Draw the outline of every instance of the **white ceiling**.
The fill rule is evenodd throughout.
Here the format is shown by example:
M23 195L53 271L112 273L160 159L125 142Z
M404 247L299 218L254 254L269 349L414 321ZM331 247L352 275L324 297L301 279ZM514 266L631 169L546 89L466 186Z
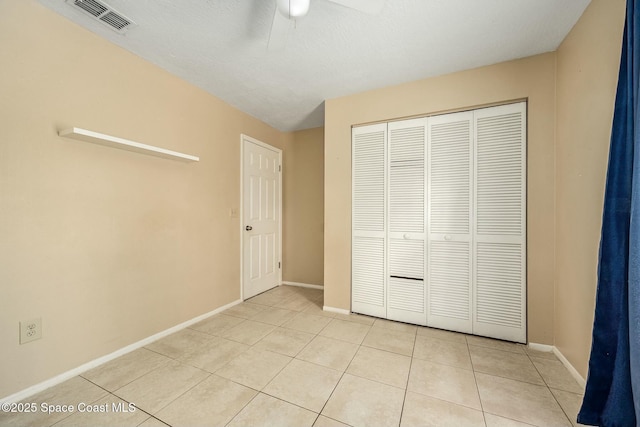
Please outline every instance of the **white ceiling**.
M103 0L109 5L138 24L124 35L119 34L79 11L63 0L38 0L44 5L91 31L203 89L245 112L283 131L300 130L324 125L324 100L373 89L477 67L555 50L582 14L591 0L387 0L381 14L373 16L323 0L312 0L309 14L298 22L283 50L266 51L276 0Z

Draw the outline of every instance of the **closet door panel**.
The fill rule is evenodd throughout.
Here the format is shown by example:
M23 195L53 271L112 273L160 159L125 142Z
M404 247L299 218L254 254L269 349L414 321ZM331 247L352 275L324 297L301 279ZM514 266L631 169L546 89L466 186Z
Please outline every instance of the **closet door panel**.
M428 228L429 244L427 294L428 307L427 316L427 325L467 333L472 331L471 245L472 189L472 140L473 112L464 112L433 117L428 120Z
M423 280L408 279L391 276L388 281L389 285L389 294L388 319L409 323L421 325L425 325L425 299L424 295L425 291Z
M389 123L389 233L424 233L425 213L425 147L426 143L425 126L425 118L405 121Z
M429 290L428 294L429 308L428 326L468 333L471 333L471 282L470 278L471 270L471 249L468 241L449 241L431 240L430 245L429 282Z
M478 110L474 113L475 119L475 180L476 220L474 238L474 310L473 329L475 334L525 343L526 339L526 103L515 104Z
M426 324L426 291L424 279L425 261L425 161L426 139L426 119L415 119L389 123L388 127L389 149L388 180L389 178L388 241L387 318L400 321L422 324Z
M471 156L472 114L467 112L433 117L429 120L429 199L430 203L429 224L431 235L452 235L469 236L471 227L470 219L471 209Z
M522 301L523 253L521 245L516 243L492 242L477 242L476 247L476 288L474 328L475 333L488 336L515 341L524 342L526 337L518 334L524 325ZM506 330L507 334L500 333Z
M387 131L386 124L354 128L352 134L352 311L379 317L386 317L386 274L385 270L386 208L386 187L385 182Z
M352 256L352 311L379 317L385 317L386 313L385 282L384 261L384 239L371 237L362 237L354 236L352 244L353 255Z

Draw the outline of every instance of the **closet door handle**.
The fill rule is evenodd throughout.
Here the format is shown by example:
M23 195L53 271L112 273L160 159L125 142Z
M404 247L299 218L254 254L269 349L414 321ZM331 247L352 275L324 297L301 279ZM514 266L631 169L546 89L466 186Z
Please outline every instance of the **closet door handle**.
M410 235L408 234L404 234L403 237L405 240L409 240L410 239Z
M450 235L445 235L444 238L447 242L448 241L452 240L452 236Z
M248 225L245 227L246 232L247 231L251 231L252 230L252 226Z

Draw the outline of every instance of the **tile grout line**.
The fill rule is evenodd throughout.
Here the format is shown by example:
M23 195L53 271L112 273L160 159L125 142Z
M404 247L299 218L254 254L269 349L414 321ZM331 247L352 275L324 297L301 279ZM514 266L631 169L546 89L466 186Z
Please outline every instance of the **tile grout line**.
M408 390L408 386L411 376L411 372L414 358L417 336L417 330L416 328L416 333L414 337L414 342L412 352L410 359L409 370L407 375L407 379L405 385L404 396L401 409L400 416L399 425L401 425L403 416L404 416L404 407L405 407Z
M171 425L162 420L158 418L153 415L149 414L149 418L146 419L136 426L138 427L147 422L151 418L156 420L164 425L169 426L167 427L172 427Z
M196 368L208 373L209 375L202 380L195 384L183 393L178 396L166 405L159 409L158 412L165 408L185 394L212 376L215 375L220 378L225 378L216 374L205 370L182 362L176 359L175 360L182 364ZM252 401L263 391L259 390L256 390L256 395L239 410L229 422L230 422ZM261 341L264 337L263 337L255 343L247 346L249 347L234 357L234 359L240 355L245 353L254 347L256 343ZM232 329L237 326L244 323L250 319L244 319L243 322L239 322L238 324L231 327L226 330ZM227 378L226 379L237 384L248 388L253 389L244 384L241 384L237 382ZM216 372L231 362L231 360L219 367ZM282 371L283 367L276 374L276 376ZM270 352L270 353L279 354L279 353ZM289 361L285 367L291 362ZM219 337L223 339L227 338ZM263 351L268 351L267 349ZM240 343L243 344L247 345L244 343ZM219 314L223 314L223 312ZM165 421L159 420L163 422Z
M477 371L477 372L482 374L504 379L510 380L532 385L549 388L545 381L536 369L536 371L540 376L541 381L542 380L543 384L533 382L526 380L509 377L500 374ZM485 349L493 350L494 351L498 351L509 354L516 354L520 355L522 353L511 352L506 350L502 350L497 348L487 347L483 347L472 344L471 343L471 347L477 347ZM525 353L526 356L529 357L528 354ZM475 375L475 367L473 370Z
M522 383L536 386L541 387L545 387L553 397L555 402L556 402L571 425L573 424L567 414L551 391L551 390L546 381L535 365L531 359L532 356L524 349L522 353L527 356L528 359L542 380L543 384L538 384L530 382L512 378L506 377L499 375L486 373L478 371L478 373L505 379ZM469 345L482 348L487 348L493 350L501 351L506 353L521 354L521 353L512 352L488 346L480 346L468 343L468 347ZM529 425L531 424L518 420L513 419L505 416L490 413L490 414L522 423ZM476 372L474 367L474 378ZM485 418L485 424L486 422L486 416ZM483 414L485 413L483 409Z
M227 426L234 421L234 419L254 400L259 396L261 392L256 390L256 393L248 402L239 409L237 413L224 425ZM237 384L235 381L229 380ZM255 390L255 389L251 389L253 390Z
M80 377L86 381L105 391L108 394L94 400L88 403L92 404L107 396L112 393L107 390L103 387L79 375L76 377ZM67 415L56 421L55 423L51 424L47 424L47 426L52 427L69 418L75 414L75 412L67 412Z
M527 384L536 385L540 386L540 384L536 384L525 381L518 380L511 378L504 377L497 375L488 374L483 372L477 372L480 374L492 376L499 378L503 378L509 380L521 382ZM478 386L478 381L476 377L476 371L473 365L473 359L471 359L471 367L473 370L473 376L476 382L476 388L478 388L478 397L480 397L480 390ZM510 418L502 415L493 414L489 412L489 414L528 425L533 425L528 423ZM484 418L485 426L487 423L486 412L484 411L484 407L482 404L482 398L480 398L480 405L482 408L482 415ZM499 350L507 353L520 354L517 353L490 347L484 347L475 345L476 347L487 348L494 350ZM535 364L533 364L529 355L525 349L524 353L530 360L535 369ZM546 386L547 384L538 371L538 374ZM471 345L467 340L467 348ZM469 358L471 358L471 351L469 351Z
M116 392L137 380L146 376L160 369L171 361L165 361L161 365L130 381L124 384L113 391L108 390L102 386L94 382L87 378L80 376L87 381L104 390L110 395L114 396L116 398L129 403L135 403L115 393ZM144 347L147 350L161 355L182 365L196 369L209 374L179 395L177 396L165 405L157 410L156 413L162 410L192 389L207 379L213 374L203 369L189 365L169 356ZM168 424L161 420L152 413L141 408L136 405L136 410L139 410L152 417L168 425Z
M150 417L162 422L165 424L170 425L159 419L149 412L146 411L140 408L136 405L136 411L140 411L146 414ZM116 395L112 392L108 392L110 395L125 402L129 403L133 403L128 400ZM149 418L144 419L139 425L146 422Z
M531 358L533 356L529 355L525 350L525 352L531 363L534 367L542 379L547 389L553 398L554 400L560 408L565 416L573 427L574 423L569 416L569 415L563 406L561 405L556 396L551 390L551 388L542 374L534 362Z
M470 349L469 347L470 345L466 336L465 337L465 343L467 348L467 352L469 356L469 360L471 364L471 369L473 374L475 386L476 386L476 392L477 392L484 424L487 426L486 414L484 408L484 407L480 393L476 375L476 373Z
M329 397L325 402L323 406L318 413L303 407L297 404L283 399L279 397L275 396L263 391L284 369L291 364L294 359L304 362L313 364L317 366L323 366L314 363L305 361L296 357L299 354L308 346L309 346L315 337L319 336L319 333L331 323L332 318L321 330L314 334L304 331L299 331L300 332L309 333L310 335L314 335L314 337L296 353L293 357L289 356L291 360L269 381L262 390L257 390L256 389L257 393L251 401L260 394L263 394L279 400L283 402L287 403L316 414L316 419L315 417L314 424L318 420L324 407L330 398L337 385L344 374L344 370L340 378L334 387ZM282 326L276 326L276 328L283 327L281 328L289 330L298 331L295 329L287 328L281 325ZM305 311L289 310L297 312L295 317L304 312ZM244 408L243 408L232 418L235 418ZM254 343L250 348L255 346L258 343ZM316 316L308 313L304 313L312 316ZM258 341L259 343L264 337ZM272 353L279 354L279 353L272 352ZM334 368L324 367L330 369ZM321 317L320 315L315 317ZM340 371L335 370L338 372ZM264 350L267 351L269 350Z
M256 395L245 404L225 425L228 425L233 422L234 419L252 402L261 394L274 398L301 408L307 410L307 408L303 408L290 402L285 401L274 396L272 396L267 393L265 393L261 390L252 389L256 391ZM280 369L276 375L262 388L264 389L276 377L281 373L284 368L290 364L293 359L295 359L295 355L294 357L287 356L291 359L284 367ZM255 343L249 347L246 351L252 348L259 342L270 334L267 334ZM313 341L313 337L298 353L298 354ZM230 379L228 380L238 384L247 387L245 384L240 384ZM314 421L315 422L319 416L319 413ZM282 326L275 326L276 329ZM270 352L276 354L281 354L274 352ZM279 307L271 306L277 308ZM294 309L290 311L295 311ZM264 351L269 351L268 349ZM222 367L218 368L221 369ZM249 387L248 388L253 389ZM227 364L223 365L224 366Z
M166 404L158 409L155 413L154 416L174 402L187 393L191 390L199 385L207 379L211 377L213 374L201 369L200 370L207 373L208 375L206 376L201 380L195 383L190 387L182 393L177 396ZM191 366L186 364L185 364L185 366ZM195 368L198 369L200 368Z
M158 366L143 374L128 381L112 391L109 390L100 385L88 378L82 375L87 373L85 373L78 375L80 377L103 389L109 393L114 395L118 397L114 392L151 373L162 367L171 361L177 361L177 360L165 355L143 347L146 350L167 358L168 360L164 361ZM102 364L98 366L103 366Z
M349 362L345 368L329 396L326 400L320 411L318 416L320 416L333 395L335 391L347 372L358 352L362 346L363 345L359 344L357 349L354 353ZM340 420L335 420L340 422L348 425L350 425ZM333 419L334 418L328 417L329 418ZM371 326L368 327L371 328Z

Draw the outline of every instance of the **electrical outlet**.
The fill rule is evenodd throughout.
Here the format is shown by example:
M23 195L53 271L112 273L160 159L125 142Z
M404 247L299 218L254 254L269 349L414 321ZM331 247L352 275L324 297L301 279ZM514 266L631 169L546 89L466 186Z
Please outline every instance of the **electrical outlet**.
M27 321L23 321L19 322L20 330L20 344L24 344L38 339L42 338L42 318L36 318Z

